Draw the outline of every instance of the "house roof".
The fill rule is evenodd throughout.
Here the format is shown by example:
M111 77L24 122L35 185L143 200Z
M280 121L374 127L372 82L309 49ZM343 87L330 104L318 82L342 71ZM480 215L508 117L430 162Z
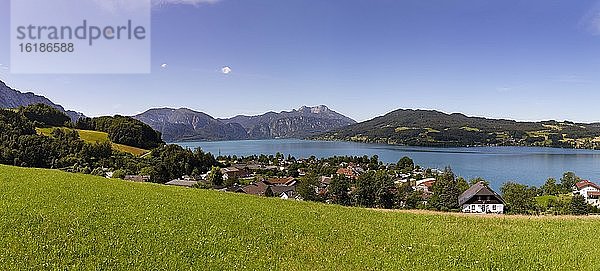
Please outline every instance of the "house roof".
M482 182L478 182L465 191L464 193L460 195L459 200L459 205L462 205L468 201L475 196L479 195L480 196L493 196L503 203L505 203L501 196L489 188Z
M339 168L336 173L340 175L345 175L349 177L354 177L355 175L352 169L350 168Z
M599 190L600 190L600 186L594 183L589 181L590 180L583 180L581 181L576 183L575 185L578 190L580 190L586 187L590 186Z
M187 187L191 187L197 183L196 181L192 181L176 179L166 183L166 185L180 186Z
M264 195L265 192L268 187L264 182L257 182L259 183L254 183L243 187L242 189L246 194L257 195Z
M270 188L273 193L273 195L280 195L283 193L290 195L289 193L291 192L295 192L295 188L291 186L271 186Z
M430 182L432 183L436 181L436 179L434 178L426 178L424 179L418 180L416 181L416 185L420 185L424 183Z
M426 181L419 184L416 186L423 186L429 188L430 188L434 185L435 181L436 180L428 180L430 181Z
M270 178L264 182L268 183L266 184L275 185L293 185L295 179L292 177L288 177L286 178Z
M322 176L320 182L321 183L326 185L330 185L332 181L332 177Z

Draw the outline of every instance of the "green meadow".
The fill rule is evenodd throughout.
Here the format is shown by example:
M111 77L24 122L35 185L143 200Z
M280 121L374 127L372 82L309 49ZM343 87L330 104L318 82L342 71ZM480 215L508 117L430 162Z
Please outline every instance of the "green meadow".
M126 182L51 170L29 169L0 166L0 270L53 270L57 269L134 270L515 270L600 270L600 247L597 242L600 231L600 220L593 218L554 217L547 218L502 216L489 217L420 212L383 211L290 201L211 191Z
M103 132L86 130L77 130L81 139L86 142L90 143L101 142L99 143L106 142L110 142L110 140L107 133ZM148 150L111 142L113 149L116 150L133 154L138 156L148 152ZM37 132L46 136L50 136L54 128L55 127L49 128L36 128ZM70 129L68 128L60 128L63 129Z

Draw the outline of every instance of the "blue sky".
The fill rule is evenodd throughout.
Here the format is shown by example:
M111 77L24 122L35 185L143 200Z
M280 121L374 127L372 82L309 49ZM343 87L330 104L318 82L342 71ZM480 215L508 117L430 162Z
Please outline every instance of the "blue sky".
M9 37L9 0L0 0L0 78L15 88L44 95L68 108L83 112L90 116L116 114L132 115L154 107L187 107L219 117L287 110L305 105L324 104L359 121L366 120L399 108L433 109L479 116L508 118L521 120L564 119L587 122L600 121L600 111L597 104L600 98L600 2L563 0L516 1L446 0L431 1L371 0L236 0L205 1L197 0L162 0L163 4L152 9L152 73L141 75L11 75L6 67L10 66ZM220 69L225 66L231 67L231 74L223 74Z

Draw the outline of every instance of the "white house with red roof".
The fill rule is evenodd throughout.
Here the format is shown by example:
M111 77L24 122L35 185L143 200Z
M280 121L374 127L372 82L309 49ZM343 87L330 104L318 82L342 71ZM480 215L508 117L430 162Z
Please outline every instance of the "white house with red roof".
M582 180L584 181L577 182L573 188L573 195L581 195L585 198L587 203L594 206L600 206L600 186L594 183L587 180Z

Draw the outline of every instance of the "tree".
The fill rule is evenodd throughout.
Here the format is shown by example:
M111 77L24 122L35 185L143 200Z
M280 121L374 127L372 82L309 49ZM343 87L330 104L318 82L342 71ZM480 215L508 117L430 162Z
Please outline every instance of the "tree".
M268 187L265 191L265 192L264 196L267 197L273 197L275 196L271 188L272 187Z
M480 177L475 177L477 178L474 178L469 181L469 185L471 186L476 184L480 182L482 182L485 186L489 186L490 185L489 181L486 180Z
M389 209L393 208L394 204L394 199L395 195L393 191L395 187L392 177L384 170L379 170L374 173L375 193L375 203L377 207L382 208Z
M374 180L375 175L375 171L368 171L361 175L360 175L356 181L355 189L353 193L354 200L358 206L370 208L375 207L375 198L376 188Z
M224 179L224 186L229 187L231 187L235 185L235 184L239 184L239 177L235 176L230 176L232 177L228 177L225 181Z
M571 214L574 215L586 215L590 212L589 211L588 205L585 199L582 195L575 195L571 198L569 208Z
M45 104L37 103L39 104L34 104L24 107L19 107L19 112L24 115L28 119L40 125L37 126L48 126L59 127L68 125L72 120L64 113L55 108Z
M343 175L336 174L332 179L331 183L328 188L328 196L331 200L331 203L336 204L347 206L351 205L351 198L349 194L350 190L350 183L347 177Z
M397 168L403 172L411 172L413 171L415 166L414 162L411 158L404 156L406 157L402 157L397 163Z
M119 179L124 179L126 175L125 171L123 170L115 170L113 173L112 178Z
M460 193L461 194L467 190L469 189L472 184L471 185L462 177L458 177L457 180L457 186ZM484 180L480 178L478 178L480 179L484 181L484 185L490 185L485 183L488 182ZM471 182L473 181L472 179Z
M561 186L557 184L557 183L556 179L552 178L548 178L544 185L543 184L540 188L542 195L556 195L560 194L561 190Z
M317 193L318 183L319 185L316 175L310 174L308 174L302 177L301 177L298 183L296 190L297 192L304 200L309 201L320 201L320 199Z
M564 173L561 179L562 194L563 193L570 193L577 182L581 181L581 178L575 175L575 173L571 172L568 172Z
M144 168L140 169L139 174L142 176L150 176L150 181L152 182L156 182L156 176L157 174L155 168L151 166L146 166L148 167L142 167Z
M217 167L213 166L211 170L208 174L207 177L207 181L213 185L214 186L222 186L224 182L223 176L219 167Z
M502 185L501 190L504 199L506 203L506 212L516 214L531 214L536 212L536 206L535 197L536 195L534 187L530 187L525 185L512 182L507 182Z
M457 209L459 208L458 201L459 196L462 192L461 189L464 188L464 183L460 186L451 168L448 167L436 178L436 182L433 184L432 189L433 194L430 200L430 204L434 209L445 211Z

